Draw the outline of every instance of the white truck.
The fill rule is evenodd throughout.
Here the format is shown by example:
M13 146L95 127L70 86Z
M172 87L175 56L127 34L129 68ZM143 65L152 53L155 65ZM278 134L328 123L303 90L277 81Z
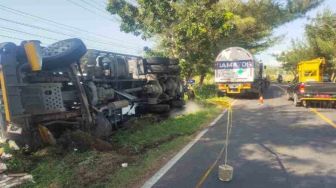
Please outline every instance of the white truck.
M263 73L264 68L262 63L258 63L250 52L242 48L238 47L232 47L224 50L217 56L215 64L215 81L218 86L219 91L220 95L224 95L228 94L235 95L241 95L243 94L257 96L262 95L264 90L268 87L269 83Z

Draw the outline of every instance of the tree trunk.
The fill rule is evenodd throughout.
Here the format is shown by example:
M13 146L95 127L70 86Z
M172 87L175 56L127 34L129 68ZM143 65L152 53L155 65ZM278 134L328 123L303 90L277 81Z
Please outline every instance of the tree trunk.
M199 85L203 85L203 84L206 74L203 74L203 72L200 76L200 80Z

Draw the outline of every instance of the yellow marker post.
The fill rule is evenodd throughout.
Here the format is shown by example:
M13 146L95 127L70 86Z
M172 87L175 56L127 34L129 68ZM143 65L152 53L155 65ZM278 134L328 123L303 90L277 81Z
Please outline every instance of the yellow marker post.
M2 70L0 70L0 84L2 92L3 99L4 105L5 115L6 121L10 122L11 120L10 112L9 107L7 95L7 92L5 82L4 74Z
M227 99L219 99L221 100L215 99L209 100L209 101L215 104L217 104L227 109L227 114L228 114L227 118L227 122L225 144L225 149L224 164L219 165L218 170L218 176L221 181L228 182L232 180L233 176L233 167L227 164L228 154L229 138L232 128L232 117L233 115L232 106L231 102Z

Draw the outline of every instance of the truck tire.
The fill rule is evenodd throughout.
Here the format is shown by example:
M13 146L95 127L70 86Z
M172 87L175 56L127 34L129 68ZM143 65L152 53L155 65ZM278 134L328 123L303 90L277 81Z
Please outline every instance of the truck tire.
M300 102L298 97L296 93L295 93L293 98L293 102L294 106L298 107L302 105L302 102Z
M87 50L85 45L82 40L76 38L72 38L72 39L63 40L52 44L49 46L43 49L42 50L43 64L42 69L47 70L49 69L60 68L68 66L73 63L77 61L85 54Z
M170 61L170 59L165 57L151 57L146 59L148 64L160 64L169 65Z

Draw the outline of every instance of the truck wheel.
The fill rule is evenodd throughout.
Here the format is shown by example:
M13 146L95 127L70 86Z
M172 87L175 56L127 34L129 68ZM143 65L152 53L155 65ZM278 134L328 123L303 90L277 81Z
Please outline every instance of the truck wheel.
M297 94L294 94L293 100L294 100L293 104L294 102L294 106L298 107L302 105L302 102L300 102L298 97Z
M85 45L80 39L74 38L73 39L69 39L61 41L54 43L47 47L42 50L43 62L43 69L52 69L67 66L77 61L85 54L87 50Z

